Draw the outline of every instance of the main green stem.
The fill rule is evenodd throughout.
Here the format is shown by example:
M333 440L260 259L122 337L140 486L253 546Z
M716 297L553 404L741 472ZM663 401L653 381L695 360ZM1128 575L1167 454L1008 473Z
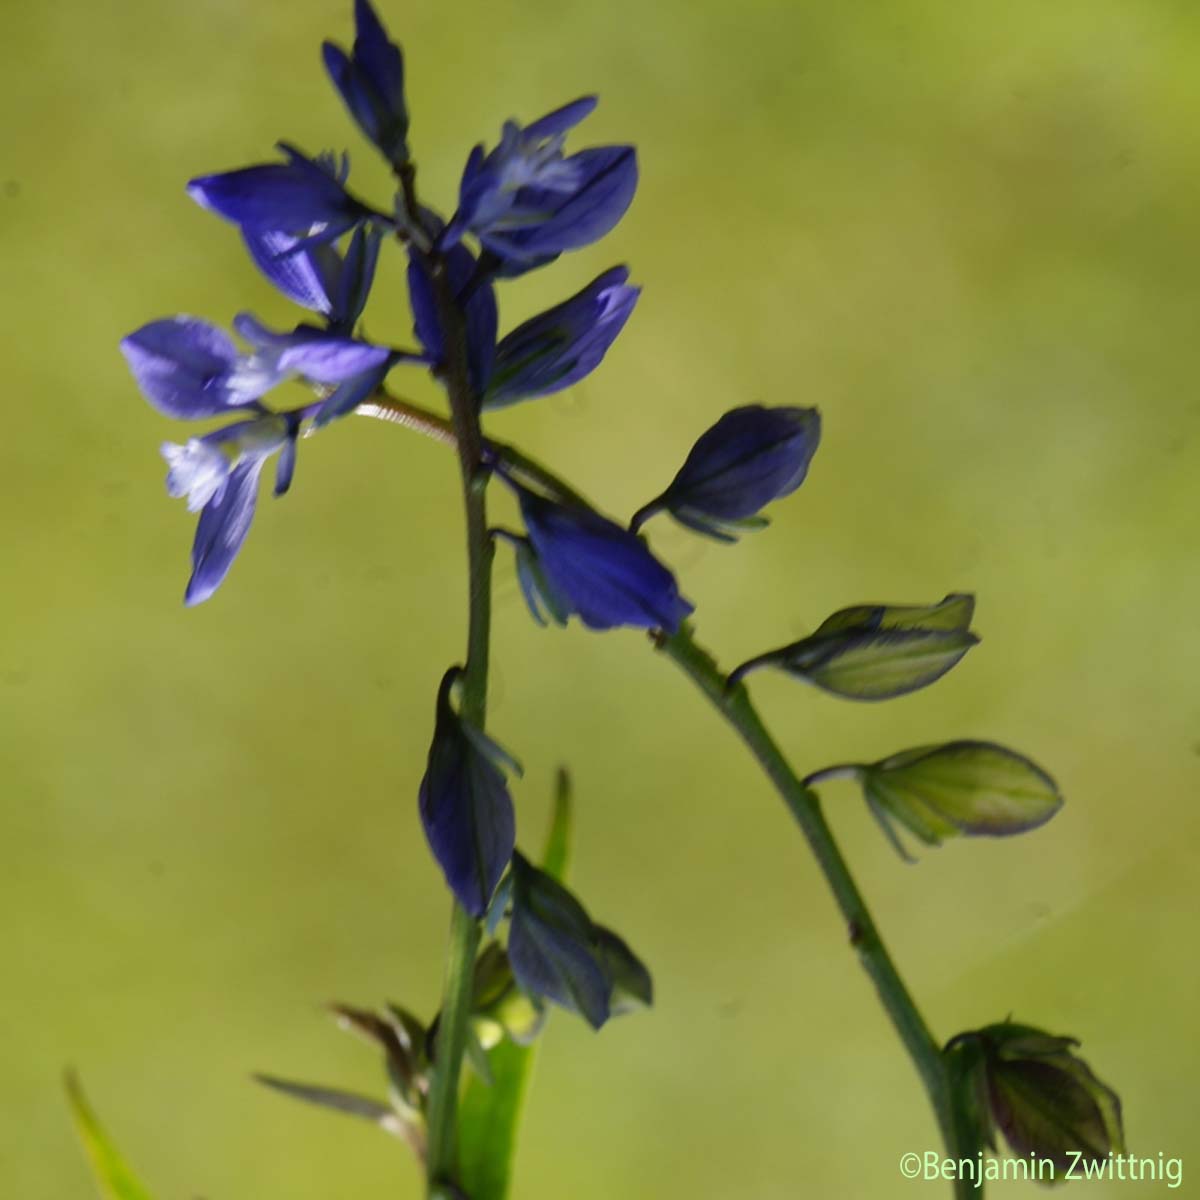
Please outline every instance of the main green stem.
M805 838L846 921L850 939L922 1081L928 1094L949 1158L975 1158L975 1149L958 1111L945 1059L895 966L823 814L818 795L796 774L762 721L743 682L730 683L713 658L694 641L686 625L676 635L656 637L655 643L698 687L747 746L784 801ZM443 442L454 441L454 429L442 418L408 402L381 395L359 409L361 413L413 428ZM503 443L489 442L487 447L508 466L562 499L583 499L547 468ZM957 1200L982 1197L982 1191L969 1177L956 1179L953 1192ZM431 1121L430 1179L434 1178L432 1149L434 1128Z
M469 375L464 321L440 255L427 259L446 348L442 372L451 410L451 426L461 469L467 535L469 604L467 659L461 681L460 710L463 719L482 731L486 718L490 638L493 547L487 524L486 503L487 477L477 407ZM427 1194L432 1198L444 1195L443 1185L452 1183L456 1174L458 1089L471 1005L475 961L481 937L480 924L456 902L453 909L435 1065L428 1102Z

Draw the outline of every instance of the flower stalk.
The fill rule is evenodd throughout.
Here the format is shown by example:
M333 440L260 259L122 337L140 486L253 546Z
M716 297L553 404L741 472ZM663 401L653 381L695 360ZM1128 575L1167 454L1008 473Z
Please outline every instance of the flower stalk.
M490 645L493 546L488 530L486 504L487 474L475 398L470 384L465 323L441 257L431 254L429 265L446 351L442 374L451 409L451 427L461 470L467 537L469 614L467 658L461 684L462 717L481 731L485 728ZM456 1160L456 1124L459 1076L466 1045L475 960L481 938L480 924L455 901L443 988L442 1019L427 1112L429 1136L427 1162L428 1195L434 1200L454 1175ZM405 190L406 199L413 196L412 219L416 223L415 197L411 180ZM438 422L425 426L448 441Z

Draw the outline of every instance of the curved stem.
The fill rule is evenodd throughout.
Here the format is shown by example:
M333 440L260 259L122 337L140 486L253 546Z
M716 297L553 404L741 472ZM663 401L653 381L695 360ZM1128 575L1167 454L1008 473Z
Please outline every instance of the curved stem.
M946 1060L895 966L822 811L819 798L794 771L762 721L739 677L726 677L713 658L694 641L686 624L675 636L656 635L653 643L686 673L745 743L787 806L807 842L847 924L850 939L924 1085L949 1156L955 1160L976 1158L970 1132L957 1104ZM524 472L548 490L562 496L576 496L572 489L546 468L503 443L490 442L486 444L509 468ZM984 1191L967 1175L954 1180L954 1195L959 1200L982 1197ZM370 416L384 415L364 407L357 411ZM398 422L421 429L421 420ZM758 663L752 659L741 670Z
M974 1157L963 1143L950 1081L943 1055L897 970L823 814L818 796L798 778L759 716L744 685L730 685L712 657L694 642L686 625L674 636L657 639L656 644L702 691L748 747L788 807L818 863L847 925L850 938L928 1093L949 1157ZM983 1194L969 1177L955 1181L955 1195L965 1197Z

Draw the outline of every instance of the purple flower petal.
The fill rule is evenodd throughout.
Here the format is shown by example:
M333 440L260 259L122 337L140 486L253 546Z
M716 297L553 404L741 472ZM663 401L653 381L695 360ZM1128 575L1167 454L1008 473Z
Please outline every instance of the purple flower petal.
M222 583L246 539L255 511L259 478L266 460L266 456L254 456L243 461L233 469L225 483L202 510L196 532L192 553L193 570L185 594L185 604L192 606L207 600Z
M316 239L331 241L368 215L369 210L346 192L337 179L315 162L285 144L282 148L289 162L264 164L228 172L198 177L189 182L187 191L197 203L251 232L284 231L303 236L297 245L305 245Z
M563 390L585 377L598 366L630 316L641 290L627 285L628 268L618 267L608 270L571 298L524 323L500 341L484 408L496 408Z
M228 385L228 375L240 359L237 347L225 332L207 322L187 315L150 322L121 341L121 349L140 389L153 406L165 415L179 419L202 419L227 412L230 407L252 402L234 395Z
M254 262L273 285L293 302L323 315L329 315L335 306L333 300L342 265L335 249L327 245L316 245L296 252L300 238L277 230L257 231L243 230L243 237Z

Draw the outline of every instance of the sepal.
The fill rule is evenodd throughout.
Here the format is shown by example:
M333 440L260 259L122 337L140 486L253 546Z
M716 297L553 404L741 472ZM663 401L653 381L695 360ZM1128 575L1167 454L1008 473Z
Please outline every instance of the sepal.
M1006 1022L955 1036L943 1051L959 1096L966 1098L980 1143L995 1147L995 1130L1000 1130L1015 1155L1050 1161L1059 1173L1126 1153L1120 1099L1075 1052L1080 1042L1070 1037L1054 1036L1029 1026Z

